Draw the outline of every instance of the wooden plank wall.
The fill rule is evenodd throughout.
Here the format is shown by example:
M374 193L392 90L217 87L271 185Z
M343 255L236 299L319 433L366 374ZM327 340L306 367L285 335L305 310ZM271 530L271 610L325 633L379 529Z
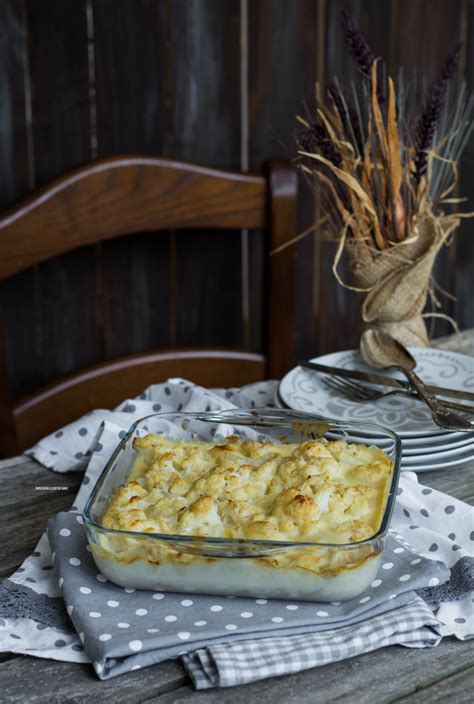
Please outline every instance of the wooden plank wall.
M430 73L440 64L453 39L465 40L461 74L472 86L474 58L474 0L442 0L73 0L2 0L0 7L0 207L5 207L64 171L96 157L120 153L162 154L230 168L259 170L265 157L292 155L295 114L304 111L303 100L310 106L315 82L336 75L346 80L356 76L344 47L338 18L343 5L352 13L377 53L384 54L392 73L401 65L423 67ZM8 330L8 357L15 394L23 393L60 374L106 358L168 345L217 344L261 348L261 291L262 233L214 232L195 237L187 231L137 236L68 254L0 285L0 298ZM355 346L359 330L356 295L337 286L330 269L335 247L315 234L298 244L297 337L294 359ZM440 257L435 270L441 287L456 294L463 305L445 299L443 310L457 318L462 328L474 326L471 280L474 257L473 225L466 221L453 246ZM474 179L474 145L472 141L464 159L460 193L472 195ZM316 213L306 184L300 183L300 231L313 221ZM436 327L436 334L449 333L449 325L441 320Z

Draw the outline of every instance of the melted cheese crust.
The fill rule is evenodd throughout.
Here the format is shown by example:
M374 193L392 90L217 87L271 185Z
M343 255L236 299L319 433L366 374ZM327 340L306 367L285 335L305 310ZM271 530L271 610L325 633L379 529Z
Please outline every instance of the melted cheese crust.
M150 434L133 442L138 455L130 474L131 481L116 490L102 520L104 527L120 530L165 534L339 544L357 542L373 536L379 528L386 503L392 468L391 460L379 448L349 444L342 440L325 442L312 441L295 444L277 444L231 437L222 442L174 441ZM301 549L293 561L287 553L275 558L261 558L274 567L296 562L297 566L316 571L338 567L347 560L328 549L323 554ZM158 542L155 546L136 548L123 537L120 553L123 561L133 561L148 551L147 560L157 563L168 561L188 563L197 557L170 550ZM359 558L365 558L369 554L364 549Z

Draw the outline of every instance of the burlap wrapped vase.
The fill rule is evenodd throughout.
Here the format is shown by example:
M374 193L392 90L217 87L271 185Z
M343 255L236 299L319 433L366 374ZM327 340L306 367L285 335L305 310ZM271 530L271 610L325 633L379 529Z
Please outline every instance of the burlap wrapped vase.
M449 236L459 224L459 219L454 215L442 215L435 217L431 212L416 218L409 238L380 251L370 247L359 240L351 238L346 240L345 247L349 262L354 284L351 288L363 292L363 299L361 305L361 315L365 328L382 328L405 346L427 346L430 342L422 313L425 307L430 286L434 261L442 245L447 243Z

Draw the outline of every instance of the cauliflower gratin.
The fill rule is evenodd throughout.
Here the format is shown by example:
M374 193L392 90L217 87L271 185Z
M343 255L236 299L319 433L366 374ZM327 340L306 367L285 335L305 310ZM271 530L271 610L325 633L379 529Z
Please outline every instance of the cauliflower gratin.
M116 489L102 520L102 526L112 529L145 533L331 544L336 545L360 542L378 532L386 504L393 463L379 448L352 444L342 441L311 441L295 444L278 444L230 437L218 442L172 440L150 434L133 442L137 457L130 473L130 482ZM297 567L322 574L346 569L374 554L374 546L365 544L358 549L304 548L280 552L251 560L267 567ZM155 564L187 565L198 560L212 562L217 560L171 550L163 541L146 541L124 536L108 536L107 541L113 541L114 559L127 563L140 559Z

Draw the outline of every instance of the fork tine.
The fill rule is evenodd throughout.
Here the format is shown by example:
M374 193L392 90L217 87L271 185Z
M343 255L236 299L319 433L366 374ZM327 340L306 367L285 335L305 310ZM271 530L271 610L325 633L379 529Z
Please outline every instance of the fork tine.
M323 383L327 386L333 389L340 390L345 390L345 386L341 383L341 380L330 377L323 376Z
M339 392L346 396L352 400L366 400L365 394L359 389L350 387L350 384L347 384L346 380L336 379L332 378L324 378L323 381L328 387Z
M378 392L363 385L355 381L347 379L342 379L342 385L347 389L351 389L355 393L357 393L367 399L371 399L374 395L378 395Z
M322 380L324 385L333 390L339 391L343 391L342 385L339 384L335 379L324 376L323 375Z

